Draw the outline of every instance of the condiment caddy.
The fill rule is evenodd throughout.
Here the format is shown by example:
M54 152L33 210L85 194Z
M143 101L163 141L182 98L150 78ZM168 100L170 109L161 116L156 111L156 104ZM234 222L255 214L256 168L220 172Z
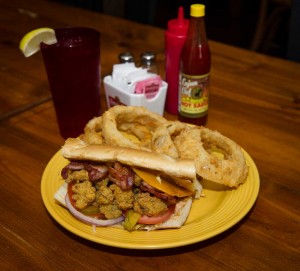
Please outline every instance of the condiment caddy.
M104 85L107 104L109 108L117 104L136 106L143 106L153 112L163 115L164 111L167 90L168 84L160 78L160 76L154 73L150 73L145 69L141 67L136 67L134 63L130 62L131 63L114 64L112 75L106 76L104 79Z

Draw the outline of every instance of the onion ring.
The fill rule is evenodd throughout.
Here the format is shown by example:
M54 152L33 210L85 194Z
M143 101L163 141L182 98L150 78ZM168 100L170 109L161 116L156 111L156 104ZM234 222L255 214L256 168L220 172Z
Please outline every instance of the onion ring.
M105 144L144 150L165 154L173 158L193 159L195 163L195 167L198 175L205 179L232 187L235 187L244 182L248 173L248 167L246 164L245 158L240 146L233 141L216 131L213 131L207 128L193 125L177 121L169 121L157 114L150 111L143 107L117 105L108 110L100 117L95 118L88 122L84 130L84 134L80 138L84 141L90 144ZM218 149L223 156L220 160L213 149Z
M90 120L87 124L84 129L84 133L80 136L80 139L90 144L102 144L104 143L104 139L102 135L102 117L100 116L101 117L96 117Z
M125 106L118 105L111 108L103 114L103 120L102 131L105 143L110 145L117 146L126 147L151 151L151 137L144 137L142 138L140 133L133 130L135 129L131 129L131 136L135 136L138 140L133 141L129 137L125 137L123 133L119 129L120 125L121 127L128 123L134 124L137 126L143 126L147 128L149 136L158 126L165 124L167 120L161 116L155 113L148 111L145 107ZM145 130L142 132L145 133Z
M189 159L195 159L199 156L205 155L206 152L202 146L201 135L201 129L197 128L196 129L188 126L187 126L179 132L181 133L175 137L174 138L174 143L176 147L178 150L180 158Z
M212 149L212 146L214 146L222 151L225 155L223 160L219 160L215 163L211 162L209 166L214 166L211 168L207 167L206 162L199 156L195 159L196 166L196 170L204 176L205 175L209 176L211 172L216 172L210 178L217 182L227 185L231 187L235 187L244 182L248 174L248 167L246 163L245 157L240 146L230 139L224 136L218 132L210 130L206 128L202 127L201 138L205 149ZM213 155L210 155L211 160Z
M173 158L179 158L179 156L178 152L170 135L167 128L165 126L161 126L156 129L153 133L152 138L152 149L154 152L161 153L165 154Z
M85 223L97 226L110 226L118 223L123 221L125 219L124 216L120 216L120 217L114 219L102 220L90 217L83 214L74 208L70 202L68 194L66 194L65 199L66 205L68 209L76 218Z
M217 132L204 127L192 127L185 130L175 139L175 144L180 152L180 157L194 159L197 174L203 178L211 181L232 187L236 187L240 184L244 182L248 174L248 167L246 163L245 158L240 146L230 139ZM214 152L214 149L221 153L223 157L220 160Z

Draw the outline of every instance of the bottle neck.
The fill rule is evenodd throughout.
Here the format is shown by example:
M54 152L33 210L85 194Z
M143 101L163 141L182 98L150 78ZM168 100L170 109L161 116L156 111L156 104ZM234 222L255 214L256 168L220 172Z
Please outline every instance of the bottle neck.
M201 75L209 73L210 69L210 51L205 29L204 17L191 17L189 30L186 41L181 54L180 68L182 73L190 75Z
M204 17L191 17L190 19L190 23L187 36L187 39L191 39L199 44L208 43L206 33L205 22Z

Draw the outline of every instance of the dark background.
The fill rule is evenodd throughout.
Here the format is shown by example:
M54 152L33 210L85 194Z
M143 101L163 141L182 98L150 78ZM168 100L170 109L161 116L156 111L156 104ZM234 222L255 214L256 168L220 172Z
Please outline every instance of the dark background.
M196 3L201 3L206 5L206 23L207 35L209 39L252 50L270 55L295 61L300 61L300 47L299 43L300 35L300 0L224 0L220 1L214 0L201 1L181 0L54 0L65 4L77 6L83 8L116 16L166 29L168 20L177 17L177 11L179 6L183 6L185 11L186 18L189 18L189 13L190 5ZM265 23L259 28L258 23L261 17Z

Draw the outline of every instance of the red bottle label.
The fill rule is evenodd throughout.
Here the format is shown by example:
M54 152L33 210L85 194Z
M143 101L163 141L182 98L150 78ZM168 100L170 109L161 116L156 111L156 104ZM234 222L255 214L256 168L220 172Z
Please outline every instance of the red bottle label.
M204 75L197 76L193 75L187 75L180 72L180 78L179 82L180 86L179 91L179 111L182 116L191 117L195 118L196 117L200 117L207 114L209 99L209 73Z

